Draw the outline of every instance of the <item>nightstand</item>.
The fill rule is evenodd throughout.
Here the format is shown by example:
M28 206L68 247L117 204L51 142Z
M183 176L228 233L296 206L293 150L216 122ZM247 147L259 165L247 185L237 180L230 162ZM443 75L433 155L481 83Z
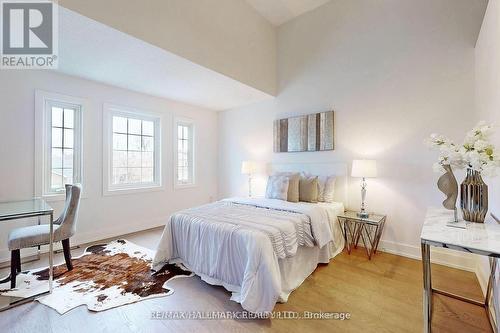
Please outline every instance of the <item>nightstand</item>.
M360 237L361 238L369 259L371 260L372 255L376 253L385 223L386 219L386 215L370 214L368 218L364 218L358 217L356 211L346 211L343 213L338 215L337 219L345 241L345 245L349 255L353 247L357 248Z

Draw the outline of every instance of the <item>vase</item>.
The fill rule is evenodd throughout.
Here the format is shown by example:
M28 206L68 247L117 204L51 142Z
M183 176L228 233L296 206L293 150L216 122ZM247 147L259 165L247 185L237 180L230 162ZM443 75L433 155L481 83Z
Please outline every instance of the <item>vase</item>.
M464 220L474 222L483 223L485 219L488 208L488 188L481 176L480 172L469 169L468 168L465 180L461 183L461 207Z

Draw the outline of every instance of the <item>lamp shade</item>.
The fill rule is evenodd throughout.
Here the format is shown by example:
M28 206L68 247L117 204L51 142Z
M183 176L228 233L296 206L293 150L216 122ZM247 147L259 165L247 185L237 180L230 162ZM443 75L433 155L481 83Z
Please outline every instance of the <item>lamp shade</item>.
M255 173L256 169L256 163L253 161L243 161L242 164L241 169L241 173L244 174L251 174Z
M374 160L353 160L351 177L363 178L361 177L370 178L375 177L377 176L377 172L376 161Z

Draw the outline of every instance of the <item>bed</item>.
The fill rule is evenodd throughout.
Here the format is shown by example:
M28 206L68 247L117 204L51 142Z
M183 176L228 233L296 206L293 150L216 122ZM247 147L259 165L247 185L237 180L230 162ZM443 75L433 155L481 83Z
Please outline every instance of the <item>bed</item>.
M313 272L319 263L329 263L330 259L342 251L345 243L336 219L337 215L344 210L344 202L320 203L294 203L281 200L261 198L239 198L235 197L188 209L173 214L166 224L153 261L153 269L158 269L166 263L179 263L199 276L207 283L222 286L232 293L231 300L238 302L245 310L256 313L272 311L277 302L286 302L291 292L300 286L305 279ZM298 168L317 173L335 172L339 179L336 186L339 188L337 197L341 198L346 196L347 186L346 168L342 165L334 164L294 165L290 164L280 165L274 164L271 171L294 171Z

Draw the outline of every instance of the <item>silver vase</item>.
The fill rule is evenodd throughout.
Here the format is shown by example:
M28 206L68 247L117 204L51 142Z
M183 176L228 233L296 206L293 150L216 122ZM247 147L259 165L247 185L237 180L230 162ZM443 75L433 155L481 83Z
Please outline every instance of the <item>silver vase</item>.
M461 206L463 217L466 221L482 223L484 222L488 209L488 188L481 176L480 172L471 169L467 169L467 174L465 179L461 185Z

